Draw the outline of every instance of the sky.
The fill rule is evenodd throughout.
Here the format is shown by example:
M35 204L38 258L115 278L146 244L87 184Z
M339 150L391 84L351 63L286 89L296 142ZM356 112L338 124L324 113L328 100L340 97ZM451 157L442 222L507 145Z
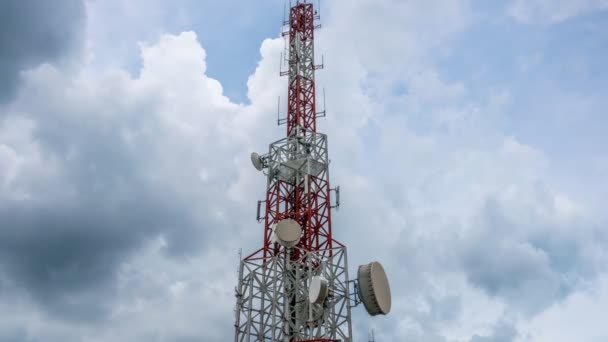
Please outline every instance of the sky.
M333 214L334 237L348 246L350 269L373 260L382 261L391 282L393 305L391 315L371 318L359 307L353 312L354 341L365 341L372 328L378 341L447 342L599 342L608 341L608 217L604 207L608 197L607 115L608 1L604 0L423 0L327 0L320 3L323 26L316 35L316 58L323 56L326 68L317 72L317 87L326 89L327 117L319 121L319 131L328 134L332 184L341 186L341 209ZM266 151L269 143L285 136L285 126L276 127L277 97L285 97L287 79L279 77L280 57L286 46L280 35L285 1L105 0L5 0L0 3L0 323L0 341L232 341L239 250L254 251L262 244L262 226L255 221L256 201L264 196L265 178L250 165L249 153Z

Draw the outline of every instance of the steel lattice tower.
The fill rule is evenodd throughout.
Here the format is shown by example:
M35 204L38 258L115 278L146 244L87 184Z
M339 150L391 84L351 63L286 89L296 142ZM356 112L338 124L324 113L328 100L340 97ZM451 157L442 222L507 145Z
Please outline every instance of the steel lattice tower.
M305 1L296 0L289 12L288 31L283 33L289 42L288 71L281 74L289 76L287 118L279 121L287 125L287 137L270 144L269 153L259 157L260 168L267 168L267 191L265 201L258 202L258 214L261 203L265 203L265 214L257 219L264 221L264 243L262 248L241 260L239 271L239 280L236 290L237 303L236 307L235 342L272 341L288 342L295 341L323 342L338 341L351 341L352 330L350 318L350 294L346 248L332 237L330 196L333 192L339 194L339 189L330 189L328 165L327 136L317 132L316 120L319 115L316 105L315 70L321 67L314 64L314 34L318 17L312 4ZM302 229L301 237L294 247L286 247L273 240L274 227L280 222L289 219L296 221ZM329 282L329 296L320 304L309 302L308 289L313 276L321 276Z

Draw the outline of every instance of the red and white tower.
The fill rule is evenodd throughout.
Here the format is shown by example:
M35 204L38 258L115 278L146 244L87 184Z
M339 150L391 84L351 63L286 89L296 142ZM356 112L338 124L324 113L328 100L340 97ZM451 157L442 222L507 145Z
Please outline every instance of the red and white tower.
M346 247L332 237L331 211L339 205L339 188L331 189L329 179L329 161L326 135L317 131L316 119L326 113L317 111L316 98L315 70L321 68L314 63L314 35L319 17L312 4L304 0L294 0L289 12L288 29L284 34L289 43L288 70L281 75L289 75L287 118L278 121L287 125L286 137L270 144L269 153L262 155L252 153L252 163L267 176L266 200L258 202L258 220L264 222L263 247L241 260L236 296L235 342L271 341L278 342L307 341L311 342L352 341L351 307L363 302L371 315L386 314L390 309L390 292L381 264L375 263L359 267L357 280L351 281L349 277ZM336 198L332 206L332 194Z

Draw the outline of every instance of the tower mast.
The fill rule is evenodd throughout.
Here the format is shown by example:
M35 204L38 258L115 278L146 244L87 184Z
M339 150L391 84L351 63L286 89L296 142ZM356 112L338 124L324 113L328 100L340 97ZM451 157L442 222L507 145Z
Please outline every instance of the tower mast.
M236 295L235 342L269 341L274 342L352 342L351 305L360 303L357 282L349 279L346 247L332 237L331 211L339 205L339 187L330 189L327 135L317 132L316 118L326 114L317 112L316 97L315 71L323 66L315 65L314 34L318 17L312 3L305 0L293 0L289 11L288 30L282 34L289 42L288 71L280 73L288 78L288 94L287 117L279 122L287 125L286 137L270 144L268 154L260 155L252 153L252 165L267 176L267 188L265 200L258 202L258 221L264 221L263 246L255 252L241 260ZM370 264L358 274L366 288L367 303L363 300L377 314L387 314L387 306L378 307L372 286L379 268ZM336 195L335 206L331 204L332 193ZM382 269L380 274L386 278ZM390 311L390 292L388 307Z

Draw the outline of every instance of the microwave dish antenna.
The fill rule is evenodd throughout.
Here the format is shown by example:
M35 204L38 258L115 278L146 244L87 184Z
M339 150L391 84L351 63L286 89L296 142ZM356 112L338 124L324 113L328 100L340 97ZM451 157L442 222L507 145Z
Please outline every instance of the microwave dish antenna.
M358 270L359 294L361 301L364 305L366 310L371 316L382 315L387 315L391 309L391 294L388 279L385 270L379 262L372 262L368 264L360 266Z

